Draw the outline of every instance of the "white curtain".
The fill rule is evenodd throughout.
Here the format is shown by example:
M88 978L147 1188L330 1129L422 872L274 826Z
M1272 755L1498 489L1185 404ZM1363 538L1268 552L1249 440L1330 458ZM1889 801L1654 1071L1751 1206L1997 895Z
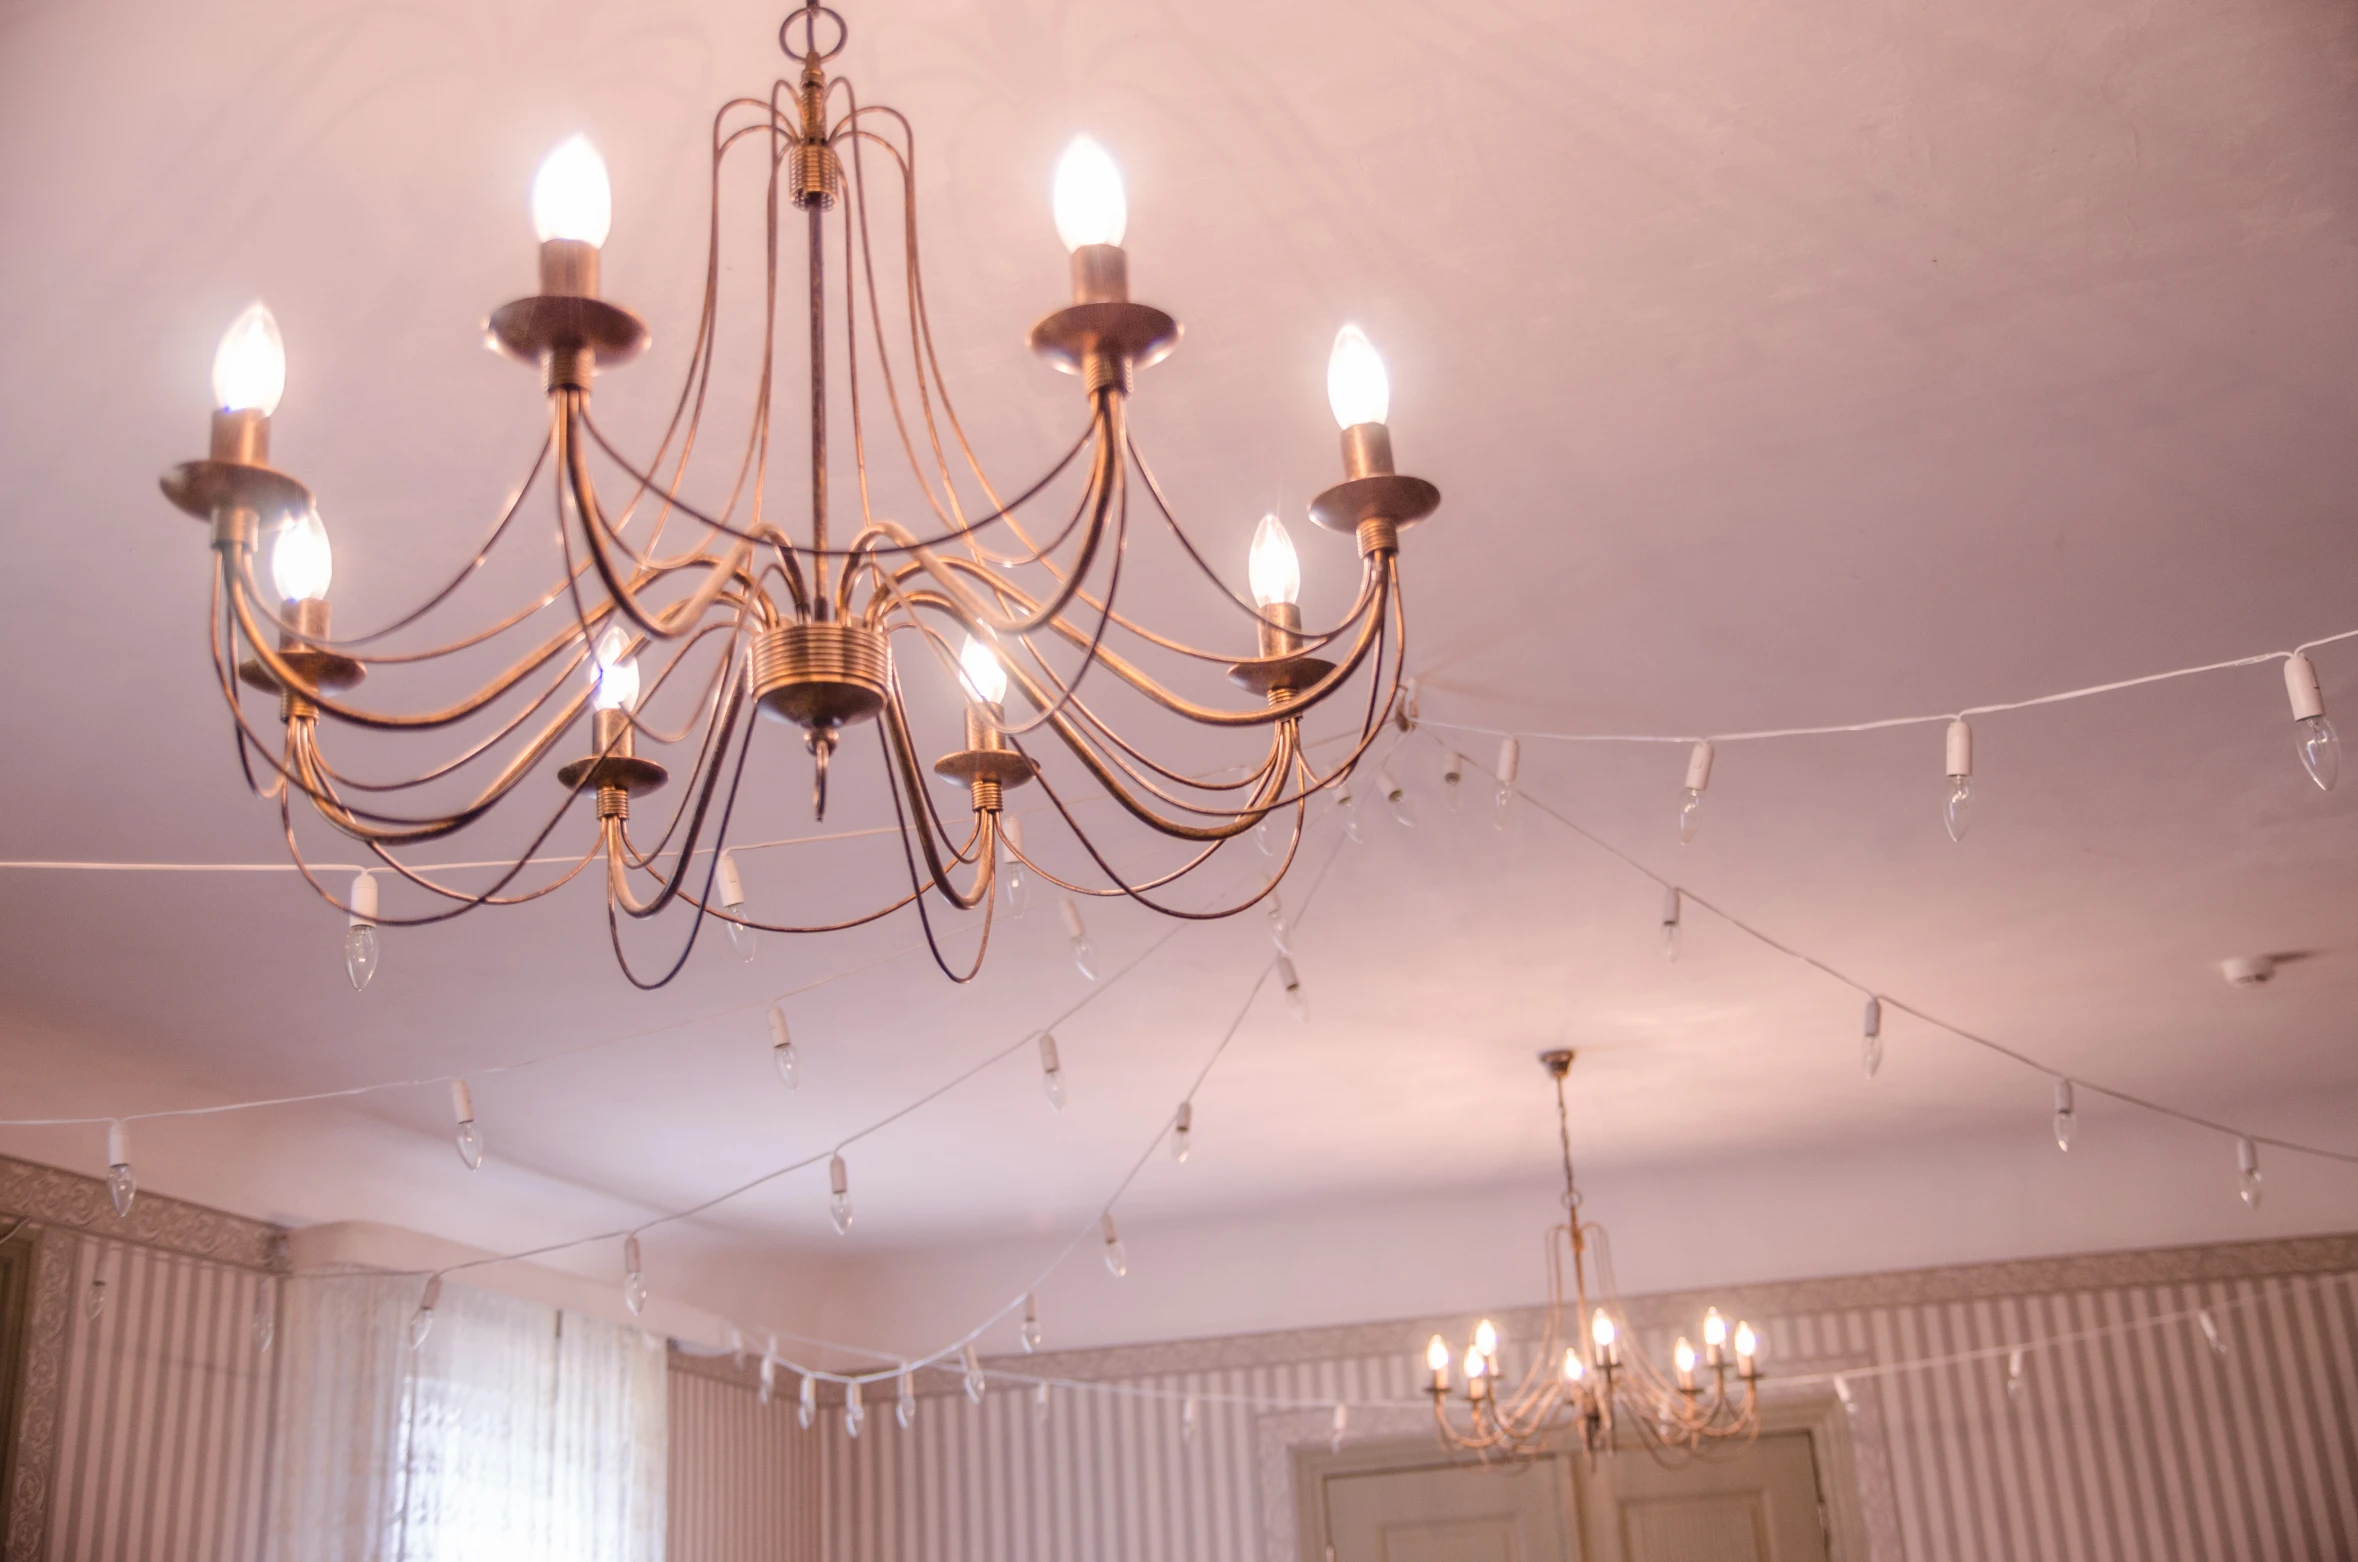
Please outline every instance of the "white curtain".
M419 1281L350 1274L291 1283L281 1333L281 1408L269 1555L281 1562L662 1562L664 1529L666 1366L662 1341L633 1330L490 1293L445 1285L423 1350L411 1351L407 1335L421 1290Z

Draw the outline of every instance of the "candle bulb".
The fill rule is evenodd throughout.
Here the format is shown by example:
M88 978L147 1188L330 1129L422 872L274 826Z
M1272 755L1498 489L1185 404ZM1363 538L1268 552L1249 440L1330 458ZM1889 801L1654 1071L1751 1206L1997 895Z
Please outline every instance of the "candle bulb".
M1724 1362L1727 1335L1727 1325L1715 1307L1708 1308L1704 1324L1705 1361L1715 1368Z
M1694 1348L1686 1337L1680 1336L1674 1345L1674 1362L1680 1390L1692 1392L1694 1388L1694 1370L1697 1358Z
M1597 1362L1601 1368L1613 1365L1616 1330L1611 1318L1600 1308L1592 1316L1591 1336L1596 1350Z
M1426 1355L1426 1361L1431 1377L1431 1392L1437 1395L1445 1395L1450 1387L1451 1354L1442 1335L1436 1334L1429 1339Z
M1734 1341L1740 1375L1748 1379L1756 1374L1756 1358L1758 1351L1758 1342L1756 1334L1748 1323L1740 1320L1735 1328Z

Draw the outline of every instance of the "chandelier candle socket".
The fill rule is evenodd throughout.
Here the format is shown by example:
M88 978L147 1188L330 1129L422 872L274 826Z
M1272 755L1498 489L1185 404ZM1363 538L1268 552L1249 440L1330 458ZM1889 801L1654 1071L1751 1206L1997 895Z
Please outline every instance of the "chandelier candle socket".
M788 1029L787 1021L779 1004L773 1003L767 1008L767 1019L772 1039L773 1062L780 1077L789 1091L799 1087L799 1059Z
M2300 756L2307 774L2321 790L2331 790L2338 779L2340 760L2339 738L2325 712L2321 689L2314 665L2307 655L2296 651L2285 660L2284 677L2294 716Z
M210 448L162 477L171 503L208 524L212 643L242 657L227 702L258 791L395 860L473 827L517 798L539 856L599 869L616 959L643 988L675 979L687 939L648 959L658 917L722 914L739 956L751 959L756 933L823 934L915 906L935 963L956 982L976 976L995 909L1024 903L1021 835L1000 817L1005 790L1053 772L1159 836L1168 857L1132 880L1065 806L1054 810L1095 877L1074 892L1147 898L1250 833L1287 867L1310 799L1345 782L1400 701L1406 627L1400 532L1438 509L1439 490L1393 463L1389 374L1357 326L1337 335L1327 382L1341 432L1341 481L1308 501L1311 521L1356 543L1356 588L1337 622L1305 626L1298 606L1305 571L1351 561L1332 543L1302 556L1275 515L1258 527L1246 561L1253 598L1239 599L1148 476L1131 408L1136 376L1179 345L1179 322L1131 295L1123 176L1105 146L1077 137L1055 167L1049 213L1070 252L1070 298L1029 332L1035 356L1078 379L1078 428L1068 447L1016 480L985 473L965 445L914 270L906 309L878 294L866 268L827 260L884 246L918 254L918 210L896 183L918 152L910 121L829 78L843 41L835 12L809 4L787 15L774 90L731 94L713 122L703 304L681 331L682 418L653 449L627 450L594 417L594 382L643 354L647 325L602 295L602 250L618 216L604 159L582 135L553 148L530 180L539 290L489 313L489 344L537 373L547 410L541 453L491 529L495 549L554 515L567 563L471 618L469 597L438 586L369 633L334 639L324 601L333 560L310 490L271 463L269 429L288 371L277 323L259 303L233 321L216 354ZM874 732L883 764L852 772L900 837L881 852L906 885L850 912L750 904L726 835L740 786L770 765L809 766L814 812L823 818L832 756L863 725ZM699 391L744 329L722 277L758 277L760 319L807 307L807 394L771 396L772 359L763 356L753 425L718 439ZM1116 600L1133 529L1170 521L1224 626L1219 646L1191 645L1145 625ZM916 394L829 383L830 329L875 323L878 349L912 361ZM809 423L808 502L738 492L738 476L791 419ZM539 899L571 872L519 854L495 896L404 869L418 891L463 912ZM931 514L911 525L830 505L835 495L892 487L885 451L906 452ZM773 171L760 249L741 267L733 160L753 157ZM413 687L460 690L441 705L362 702L356 691L372 670L432 664ZM1157 753L1111 722L1116 701L1137 697L1186 725ZM912 686L935 673L965 698L963 747L921 730L941 707ZM1184 691L1177 672L1209 658L1250 698L1208 702ZM634 837L630 808L673 780L666 759L682 769L679 806ZM970 787L971 818L950 817L920 783L928 763ZM910 416L954 436L963 487L912 453L939 446ZM385 782L339 747L374 742L408 768ZM1316 709L1340 713L1325 758L1314 763L1301 724ZM972 957L951 957L945 919L981 922ZM887 436L830 444L828 418L844 413ZM1263 881L1186 915L1235 915L1261 898ZM867 192L856 138L888 169L891 189ZM800 208L804 234L780 244L781 206ZM276 732L240 687L278 702ZM789 727L797 744L763 741L764 720Z
M1679 837L1682 844L1690 844L1694 838L1699 824L1699 811L1709 783L1714 759L1714 745L1708 740L1696 742L1690 753L1679 819Z
M480 1169L484 1153L483 1137L477 1124L470 1086L463 1077L450 1080L450 1092L455 1122L454 1141L458 1156L468 1171Z
M1944 808L1944 822L1952 842L1961 842L1970 824L1973 791L1972 731L1966 720L1951 720L1946 733L1946 761L1947 793Z

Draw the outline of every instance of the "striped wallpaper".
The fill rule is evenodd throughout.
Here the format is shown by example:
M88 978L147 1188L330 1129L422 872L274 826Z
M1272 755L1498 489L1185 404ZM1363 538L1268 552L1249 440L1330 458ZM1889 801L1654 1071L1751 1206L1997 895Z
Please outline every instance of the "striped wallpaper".
M1847 1421L1864 1554L1893 1562L2162 1559L2312 1562L2358 1555L2358 1239L2339 1238L1965 1268L1745 1289L1718 1298L1764 1328L1770 1370L1787 1378L1998 1347L1993 1359L1854 1383L1857 1410ZM1201 1396L1193 1441L1182 1439L1179 1402L1058 1390L1046 1420L1036 1420L1029 1392L1004 1383L978 1408L932 1384L913 1430L899 1431L885 1402L856 1443L844 1436L838 1407L809 1435L818 1459L820 1558L840 1562L1292 1562L1296 1544L1288 1446L1325 1441L1328 1401L1417 1400L1422 1340L1435 1328L1457 1337L1469 1320L1433 1320L1007 1360L1003 1367ZM2213 1308L2226 1352L2215 1354L2191 1320L2030 1352L2019 1398L2008 1397L2004 1346L2136 1323L2199 1307ZM1629 1309L1647 1347L1664 1351L1672 1328L1692 1329L1702 1298L1643 1298ZM1415 1433L1417 1411L1353 1414L1359 1434ZM1214 1394L1304 1402L1291 1413L1209 1401ZM1511 1337L1536 1333L1532 1313L1500 1315ZM1795 1401L1831 1395L1824 1382L1783 1389ZM672 1562L725 1555L681 1546Z
M669 1376L669 1481L667 1557L673 1562L812 1562L818 1555L817 1436L798 1427L789 1379L770 1405L763 1407L754 1388L734 1375L719 1375L675 1351Z

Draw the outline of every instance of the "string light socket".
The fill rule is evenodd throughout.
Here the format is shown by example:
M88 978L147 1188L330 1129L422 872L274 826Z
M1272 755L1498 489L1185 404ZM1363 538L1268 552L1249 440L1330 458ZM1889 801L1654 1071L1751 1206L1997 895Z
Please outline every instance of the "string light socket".
M2338 779L2340 756L2339 738L2326 714L2315 666L2307 655L2297 651L2286 658L2284 676L2295 722L2299 751L2305 770L2320 790L2331 790Z
M2263 1193L2263 1178L2259 1169L2257 1144L2249 1137L2238 1137L2237 1144L2239 1194L2248 1208L2255 1211L2260 1207Z
M624 1238L623 1257L625 1272L623 1296L626 1306L634 1317L642 1313L648 1299L648 1291L643 1277L640 1244L635 1233Z
M2076 1116L2072 1081L2060 1078L2055 1081L2053 1126L2055 1140L2059 1151L2069 1152L2076 1130Z
M1413 829L1416 825L1414 800L1385 766L1379 766L1377 773L1377 788L1388 804L1397 822L1403 827Z
M1059 897L1060 915L1068 935L1076 967L1084 978L1093 982L1098 980L1094 950L1078 907L1070 897Z
M450 1093L454 1118L454 1147L467 1171L479 1170L484 1154L484 1140L475 1118L475 1111L470 1086L463 1077L450 1080Z
M1175 1163L1185 1163L1191 1152L1192 1102L1182 1101L1176 1109L1170 1139L1170 1153Z
M853 1223L853 1209L848 1190L848 1169L840 1152L831 1156L829 1169L830 1189L830 1214L834 1227L839 1235L847 1235Z
M751 963L756 955L756 930L737 918L742 912L746 897L734 851L722 850L716 864L720 902L729 917L724 920L730 942L741 960Z
M1038 1045L1045 1095L1054 1110L1060 1114L1065 1107L1067 1095L1057 1044L1052 1033L1042 1032Z
M1020 1333L1022 1347L1026 1354L1038 1353L1043 1340L1043 1333L1039 1317L1036 1293L1027 1293L1025 1300L1025 1310Z
M1519 740L1510 736L1501 740L1496 767L1497 789L1493 823L1502 830L1506 827L1516 792L1521 750Z
M800 1427L807 1431L814 1423L817 1411L816 1382L813 1374L805 1369L800 1375L797 1410L797 1420Z
M861 1380L855 1377L845 1380L844 1426L849 1437L855 1440L861 1435L865 1419L865 1410Z
M966 1396L971 1403L978 1405L982 1404L987 1388L987 1382L974 1344L970 1341L961 1346L961 1359L963 1367L963 1387Z
M1884 1053L1882 1038L1882 1008L1879 997L1871 995L1865 1000L1861 1046L1861 1062L1864 1075L1871 1080L1877 1076Z
M350 908L344 942L345 965L349 981L356 992L367 988L379 963L378 886L371 872L363 871L354 876L348 895Z
M1710 780L1714 759L1714 745L1709 739L1695 742L1690 751L1678 824L1681 844L1691 844L1699 826L1699 811Z
M794 1090L799 1087L799 1056L792 1040L787 1021L779 1004L771 1003L767 1010L767 1021L772 1041L772 1053L774 1066L787 1089Z
M423 1288L420 1303L409 1322L408 1341L413 1352L421 1350L432 1330L437 1306L441 1295L443 1282L440 1273L428 1276Z
M1667 961L1674 963L1679 959L1682 930L1682 893L1677 887L1667 887L1664 892L1661 917L1661 926L1664 954Z
M1961 718L1950 721L1946 735L1946 772L1948 787L1944 810L1944 822L1952 842L1961 842L1970 824L1973 789L1972 732L1968 723Z

